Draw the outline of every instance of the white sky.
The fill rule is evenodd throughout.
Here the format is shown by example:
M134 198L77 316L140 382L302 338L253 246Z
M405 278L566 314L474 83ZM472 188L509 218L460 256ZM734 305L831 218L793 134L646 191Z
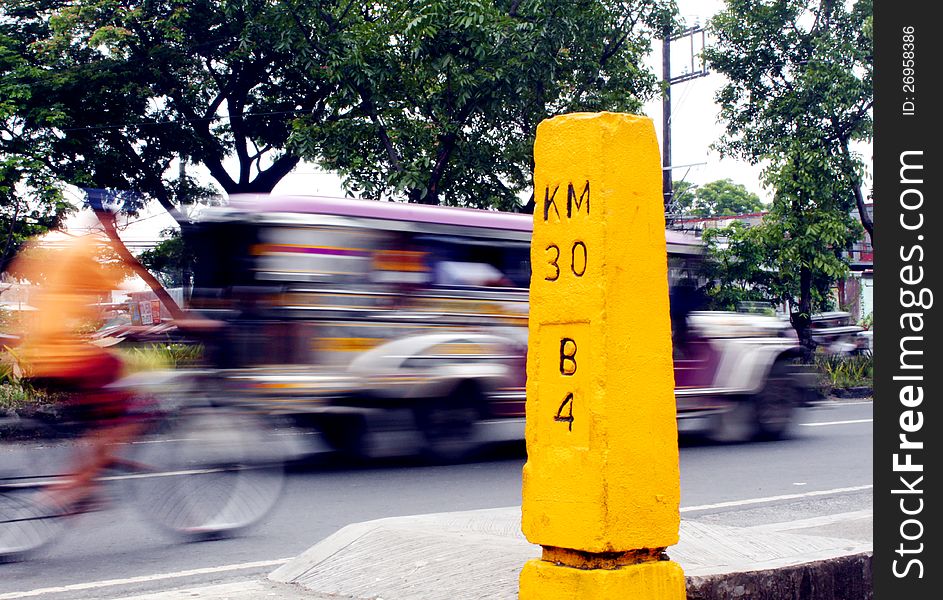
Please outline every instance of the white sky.
M751 166L741 161L722 158L709 147L723 133L723 125L717 122L718 110L713 97L723 84L723 77L717 73L674 85L672 89L672 162L674 166L691 165L673 170L673 179L683 179L699 185L719 179L729 178L759 195L767 203L771 194L760 185L760 167ZM344 195L338 177L315 166L304 162L276 186L274 193L299 194ZM162 229L172 226L174 222L157 206L142 213L140 222L132 225L124 232L123 237L136 246L157 240ZM678 0L680 13L686 25L705 24L714 13L723 7L723 0ZM687 41L678 41L672 47L673 77L683 73L684 64L690 64L690 48ZM645 104L645 113L653 119L660 144L662 125L662 103L660 99ZM661 46L657 41L650 62L657 74L661 76ZM858 149L870 160L870 144Z

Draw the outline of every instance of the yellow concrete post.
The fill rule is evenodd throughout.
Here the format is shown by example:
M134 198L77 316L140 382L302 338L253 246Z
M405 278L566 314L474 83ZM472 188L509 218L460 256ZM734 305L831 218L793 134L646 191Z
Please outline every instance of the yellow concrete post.
M616 113L579 113L556 117L539 124L535 146L535 201L530 308L526 422L527 461L523 475L522 529L530 542L543 545L543 558L527 563L520 577L520 598L546 600L556 598L685 598L684 578L680 566L665 559L664 548L678 542L680 486L668 296L667 259L658 146L651 119Z

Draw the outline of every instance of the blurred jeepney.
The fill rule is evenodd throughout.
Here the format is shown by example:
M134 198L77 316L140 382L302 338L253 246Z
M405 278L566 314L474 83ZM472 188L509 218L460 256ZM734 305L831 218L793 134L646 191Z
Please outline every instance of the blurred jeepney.
M207 211L194 238L198 244L192 307L228 324L209 349L216 367L229 369L241 383L239 400L320 430L326 442L340 450L359 451L370 428L404 423L418 432L424 450L441 458L454 458L469 450L482 423L517 424L523 432L525 368L532 217L527 215L421 205L320 197L248 196L234 199L228 207ZM803 397L802 380L792 366L799 347L788 323L770 316L683 311L683 349L676 338L675 370L679 418L708 428L725 440L784 435ZM677 278L687 260L697 260L703 247L699 240L679 232L666 231L671 278Z
M813 342L827 354L847 355L867 353L871 351L870 339L862 334L866 330L855 322L851 313L842 310L812 314L810 321L810 333Z

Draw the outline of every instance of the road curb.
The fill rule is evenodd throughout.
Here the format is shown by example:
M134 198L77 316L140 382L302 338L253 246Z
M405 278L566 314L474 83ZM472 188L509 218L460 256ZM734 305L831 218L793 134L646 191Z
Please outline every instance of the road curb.
M837 399L852 399L873 398L873 388L870 386L857 386L859 387L839 388L833 388L829 394Z
M844 599L869 600L873 598L872 579L872 553L868 552L761 571L730 573L719 575L687 577L687 600L729 600L747 598L751 600L835 600Z

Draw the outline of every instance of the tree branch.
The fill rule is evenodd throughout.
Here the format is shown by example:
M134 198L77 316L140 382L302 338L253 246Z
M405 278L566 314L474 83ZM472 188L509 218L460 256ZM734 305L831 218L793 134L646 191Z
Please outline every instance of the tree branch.
M634 28L638 19L638 15L633 16L631 13L626 15L622 22L615 30L622 30L622 35L610 43L603 51L600 57L599 64L603 67L613 55L614 56L622 46Z
M851 184L852 189L855 199L861 223L868 235L872 246L874 248L873 227L873 220L867 211L866 203L861 190L861 185L859 179L852 168L853 160L850 153L849 145L849 141L847 137L840 138L840 148L843 156L842 167Z
M179 94L171 96L176 107L193 125L193 129L205 147L212 150L199 158L210 172L211 176L228 192L236 188L236 183L222 164L223 153L215 136L211 134L209 117L201 118L192 107L187 104ZM224 97L222 90L213 101L221 104ZM211 115L215 118L215 109Z
M284 154L274 161L272 165L264 171L260 171L256 178L248 185L246 190L255 193L270 193L276 184L296 166L300 160L298 156L291 154Z

